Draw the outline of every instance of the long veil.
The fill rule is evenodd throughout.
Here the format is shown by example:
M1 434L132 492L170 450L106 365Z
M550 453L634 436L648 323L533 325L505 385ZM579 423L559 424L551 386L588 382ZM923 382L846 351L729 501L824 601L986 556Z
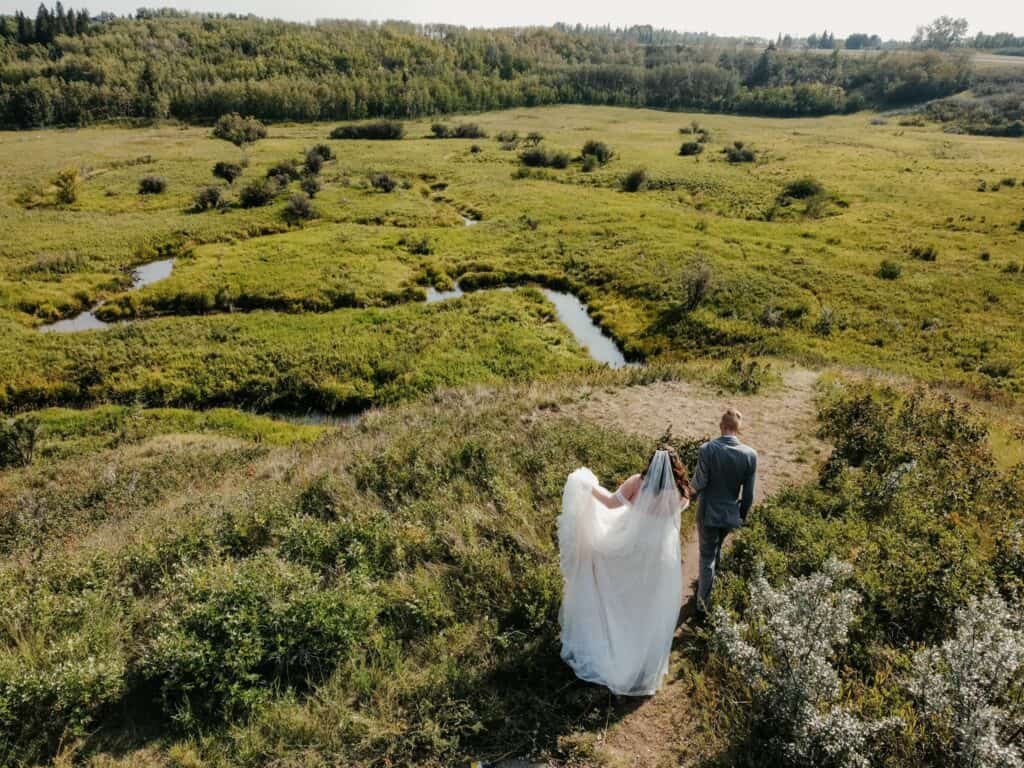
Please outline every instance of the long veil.
M590 470L583 468L571 473L564 488L562 512L558 519L560 563L564 584L560 621L562 630L562 656L580 678L605 685L616 694L648 695L657 690L665 673L682 595L679 529L681 500L667 451L656 452L633 503L610 510L595 500L591 490L600 483Z

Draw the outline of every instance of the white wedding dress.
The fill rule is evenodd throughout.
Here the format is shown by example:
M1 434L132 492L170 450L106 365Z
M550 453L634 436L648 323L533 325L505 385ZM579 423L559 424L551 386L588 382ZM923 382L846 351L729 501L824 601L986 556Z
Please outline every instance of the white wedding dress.
M681 548L679 535L681 500L666 452L657 452L632 502L610 510L593 497L592 489L600 483L586 467L574 471L566 482L558 525L561 570L564 580L563 599L560 613L562 656L579 678L606 686L615 694L639 696L654 694L668 670L668 661L682 598Z

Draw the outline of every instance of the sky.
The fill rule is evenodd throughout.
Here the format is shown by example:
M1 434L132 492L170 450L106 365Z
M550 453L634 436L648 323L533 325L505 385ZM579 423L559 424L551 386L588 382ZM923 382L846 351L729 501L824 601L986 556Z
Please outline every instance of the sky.
M722 35L771 37L788 33L802 36L828 29L840 37L856 32L876 33L886 39L909 39L918 25L924 24L941 15L965 16L970 23L970 33L1008 31L1024 36L1024 2L1017 0L860 0L835 4L812 0L682 2L678 0L620 0L614 3L595 0L404 0L179 0L64 0L66 6L85 4L91 12L109 11L119 14L131 13L138 7L173 7L185 10L242 13L299 21L333 18L377 20L398 19L420 22L439 22L478 27L544 25L560 21L572 24L627 26L642 24L688 32L709 32ZM34 15L38 0L0 0L0 12L9 13L19 10Z

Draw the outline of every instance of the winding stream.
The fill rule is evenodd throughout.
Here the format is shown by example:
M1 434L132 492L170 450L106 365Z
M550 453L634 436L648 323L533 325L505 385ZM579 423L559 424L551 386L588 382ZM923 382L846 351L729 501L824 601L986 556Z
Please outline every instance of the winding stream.
M594 360L605 364L614 369L618 369L629 365L623 353L614 340L608 336L604 332L591 318L584 303L573 294L546 288L541 288L542 293L555 307L558 318L568 329L577 341L590 355ZM457 284L450 290L440 291L432 287L428 287L426 301L432 303L458 299L467 293ZM508 287L489 290L510 290Z
M40 326L38 330L42 333L52 332L67 333L109 328L111 324L100 319L94 314L96 309L103 304L99 302L90 310L81 313L73 317ZM170 276L173 270L174 258L156 261L142 265L133 270L130 290L136 290L165 279Z

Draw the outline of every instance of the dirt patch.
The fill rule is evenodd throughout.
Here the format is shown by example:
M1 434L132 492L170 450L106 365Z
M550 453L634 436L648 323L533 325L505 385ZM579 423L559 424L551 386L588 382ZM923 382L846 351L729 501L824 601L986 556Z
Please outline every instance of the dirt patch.
M817 460L826 448L815 436L816 418L814 403L814 389L819 373L801 368L794 368L783 372L781 384L757 395L734 395L699 382L675 381L614 389L590 389L582 391L577 400L563 407L562 411L618 427L623 430L658 437L670 424L675 435L694 437L718 434L718 424L722 411L731 404L744 414L743 441L754 447L759 453L759 483L756 496L760 500L788 485L811 478Z

